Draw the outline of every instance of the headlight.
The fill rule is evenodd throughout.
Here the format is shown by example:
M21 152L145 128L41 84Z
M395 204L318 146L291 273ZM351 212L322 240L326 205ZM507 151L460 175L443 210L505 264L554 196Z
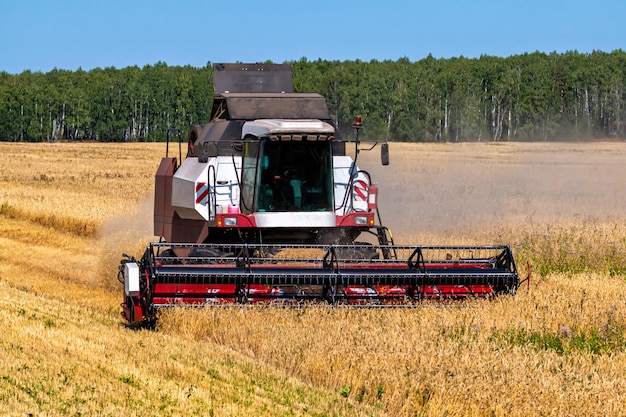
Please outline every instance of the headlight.
M224 217L224 226L228 226L232 227L237 226L237 217Z
M366 216L356 216L355 219L355 224L358 225L367 225L368 223L368 217Z

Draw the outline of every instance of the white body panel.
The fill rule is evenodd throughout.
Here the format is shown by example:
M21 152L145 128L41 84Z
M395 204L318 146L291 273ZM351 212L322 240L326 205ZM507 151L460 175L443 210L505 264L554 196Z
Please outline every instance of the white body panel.
M333 135L335 131L334 127L327 123L316 119L287 120L277 119L262 119L258 120L245 122L242 131L242 138L251 135L257 137L264 137L286 133L303 132L299 135Z
M216 201L214 202L216 209L215 213L226 213L229 206L239 205L240 190L238 178L241 178L241 157L231 157L222 156L215 158L211 158L211 160L215 159L217 169L216 174Z
M139 277L139 269L137 264L133 262L129 262L124 264L124 288L126 296L132 297L139 296L140 292Z
M239 205L240 190L238 181L241 177L241 157L219 156L211 158L205 163L200 163L196 157L187 158L174 174L172 190L172 206L181 218L207 221L212 220L217 213L228 213L228 206ZM360 212L368 210L367 191L369 181L366 175L359 173L350 156L333 156L333 163L335 212L270 212L254 213L257 227L336 227L336 214L341 216L355 211ZM347 189L352 175L356 175L351 191ZM215 174L215 190L211 185Z
M272 212L274 213L265 212L261 213L257 212L254 216L257 226L262 228L281 227L288 227L292 228L305 227L336 227L336 217L334 212Z
M353 159L348 156L333 156L334 192L336 215L344 215L356 211L368 211L367 190L369 186L369 179L364 173L358 173L358 167L353 164ZM356 175L353 182L353 191L347 189L352 175ZM347 201L344 206L347 191L349 194Z
M209 221L217 213L226 213L229 205L238 204L239 200L239 188L237 177L241 170L241 157L220 156L208 159L207 163L200 163L196 157L187 158L174 174L172 188L172 206L181 218ZM212 180L215 175L215 189L211 186Z

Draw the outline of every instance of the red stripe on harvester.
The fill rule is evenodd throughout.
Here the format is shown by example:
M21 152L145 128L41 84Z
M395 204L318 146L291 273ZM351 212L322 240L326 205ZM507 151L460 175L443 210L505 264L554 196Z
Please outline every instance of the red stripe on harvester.
M357 200L356 196L357 198L358 196L360 200L365 201L366 199L366 193L367 185L364 181L360 180L356 181L355 180L354 186L355 200Z

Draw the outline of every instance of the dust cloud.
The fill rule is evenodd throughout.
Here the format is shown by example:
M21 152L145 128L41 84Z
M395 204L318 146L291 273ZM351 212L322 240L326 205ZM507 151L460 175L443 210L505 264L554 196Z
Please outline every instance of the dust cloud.
M142 199L140 203L136 206L130 205L125 212L121 213L105 222L99 230L98 235L99 239L104 240L116 240L126 236L131 236L135 239L142 237L152 237L153 229L154 194L151 193Z
M102 225L98 232L97 241L97 248L100 252L101 266L98 270L100 275L99 279L105 289L110 290L118 290L122 287L116 279L119 264L123 253L140 258L143 254L147 244L157 238L153 236L153 204L154 194L149 194L139 204L135 205L130 204L126 211L110 219Z
M453 234L475 230L497 228L497 225L553 222L567 220L620 221L626 217L626 193L623 186L626 175L626 144L616 143L561 144L446 144L428 145L391 144L391 165L382 167L377 152L359 154L359 168L368 170L379 187L379 207L384 224L396 233L408 234L419 232Z

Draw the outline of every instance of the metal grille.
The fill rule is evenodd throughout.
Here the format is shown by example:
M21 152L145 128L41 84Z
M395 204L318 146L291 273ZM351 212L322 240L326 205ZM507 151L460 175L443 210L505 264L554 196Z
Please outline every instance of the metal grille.
M315 245L269 245L251 244L231 245L209 244L155 244L151 245L142 262L146 275L146 285L154 306L211 302L297 302L319 300L332 303L363 304L404 304L428 298L461 298L471 296L488 296L500 293L514 293L520 281L510 250L507 246L435 246Z

